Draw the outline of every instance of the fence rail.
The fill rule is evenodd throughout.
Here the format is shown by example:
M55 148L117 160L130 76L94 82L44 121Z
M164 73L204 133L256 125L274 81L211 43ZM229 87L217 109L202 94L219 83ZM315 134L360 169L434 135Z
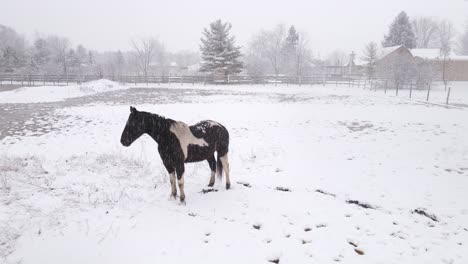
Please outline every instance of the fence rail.
M219 78L211 76L190 75L186 76L171 76L151 75L147 76L135 75L113 76L85 75L44 75L34 74L30 75L12 74L0 74L0 85L5 84L19 84L23 86L59 85L77 84L98 79L104 78L123 83L138 84L162 83L197 84L277 84L283 84L310 85L314 84L359 85L364 85L365 81L348 77L302 76L297 77L285 76L230 76L223 78Z
M0 88L4 88L24 86L36 86L51 85L58 86L83 83L104 78L118 82L135 85L142 84L187 84L249 84L272 85L321 85L346 86L367 89L374 91L380 90L385 94L392 94L396 96L403 97L420 101L442 103L441 96L439 90L438 98L432 98L433 94L431 86L434 83L409 83L405 85L391 85L391 80L381 79L369 80L358 78L345 77L335 76L331 77L321 76L301 76L297 77L285 76L231 76L224 78L209 76L192 75L190 76L168 76L154 75L144 76L136 75L114 76L84 75L42 75L34 74L30 75L12 74L0 74ZM445 88L443 96L444 105L448 105L451 98L451 87ZM451 103L459 106L468 107L464 98L462 102L457 102Z

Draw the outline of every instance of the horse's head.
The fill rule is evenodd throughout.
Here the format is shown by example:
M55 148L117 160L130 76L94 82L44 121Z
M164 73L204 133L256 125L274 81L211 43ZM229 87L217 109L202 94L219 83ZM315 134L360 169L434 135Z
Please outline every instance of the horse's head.
M145 133L144 127L144 123L143 119L144 117L141 112L140 112L134 107L130 106L130 114L125 127L122 133L121 140L121 144L126 147L130 146L135 140Z

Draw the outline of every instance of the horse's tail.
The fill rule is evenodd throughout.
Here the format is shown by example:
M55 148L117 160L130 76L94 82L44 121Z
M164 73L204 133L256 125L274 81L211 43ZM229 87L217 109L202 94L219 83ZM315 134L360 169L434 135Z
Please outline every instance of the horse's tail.
M216 173L219 180L221 180L222 179L223 167L219 154L217 158L216 169Z

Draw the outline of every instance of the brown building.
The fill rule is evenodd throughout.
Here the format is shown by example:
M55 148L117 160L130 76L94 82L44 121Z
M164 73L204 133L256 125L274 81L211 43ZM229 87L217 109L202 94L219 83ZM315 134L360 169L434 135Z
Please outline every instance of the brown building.
M468 56L459 56L452 52L451 54L444 59L441 55L439 49L408 49L402 46L395 46L382 49L377 65L379 77L386 77L397 72L401 72L401 75L415 75L417 76L422 74L429 75L431 80L439 81L443 80L452 81L468 81Z

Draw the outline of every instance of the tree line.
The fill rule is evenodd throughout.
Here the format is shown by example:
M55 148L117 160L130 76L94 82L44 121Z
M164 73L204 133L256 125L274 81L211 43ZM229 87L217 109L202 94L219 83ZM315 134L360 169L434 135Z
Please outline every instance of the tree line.
M28 41L25 37L11 28L0 25L0 73L28 74L81 75L115 76L130 75L147 75L151 66L151 73L161 75L167 74L172 62L183 67L199 63L200 59L198 52L186 51L181 51L173 53L167 51L161 41L156 38L143 38L131 40L131 49L127 51L110 51L100 52L87 48L83 45L72 46L70 40L64 37L53 35L42 36L38 34L32 41Z
M146 76L150 74L163 75L174 74L173 66L177 66L176 73L181 73L181 69L185 69L186 73L207 73L227 76L240 73L255 76L274 75L301 76L310 75L317 68L328 65L343 66L350 61L350 53L337 50L322 58L315 56L312 50L313 43L305 32L297 30L295 26L281 24L269 29L264 29L254 33L248 43L242 47L237 45L235 37L230 32L232 25L228 22L216 20L203 30L200 41L200 52L186 51L172 53L167 51L163 43L155 37L143 38L131 40L131 49L126 51L115 51L99 52L89 49L82 45L73 46L67 38L53 35L44 36L38 35L31 41L7 26L0 25L0 73L83 75L90 74L105 76L136 75ZM409 48L437 48L441 50L441 56L447 58L455 48L460 55L468 55L468 23L457 38L453 26L450 22L429 17L418 17L411 20L405 12L401 12L390 25L380 45L375 42L366 44L359 58L367 64L366 77L373 78L378 72L375 66L381 48L399 45Z

